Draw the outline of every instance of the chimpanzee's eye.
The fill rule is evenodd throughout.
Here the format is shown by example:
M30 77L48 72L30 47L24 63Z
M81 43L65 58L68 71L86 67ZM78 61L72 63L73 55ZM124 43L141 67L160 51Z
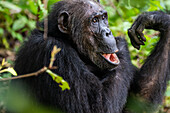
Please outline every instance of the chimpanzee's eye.
M98 18L96 17L95 16L92 20L93 23L97 23L98 22Z
M103 21L105 19L107 19L107 13L105 15L104 13L102 17Z

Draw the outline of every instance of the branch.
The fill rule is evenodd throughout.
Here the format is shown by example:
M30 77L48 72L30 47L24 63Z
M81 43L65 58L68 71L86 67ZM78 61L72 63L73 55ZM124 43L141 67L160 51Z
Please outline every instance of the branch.
M17 76L15 77L8 78L4 78L0 79L0 81L14 80L15 79L24 78L34 76L36 76L47 71L49 69L57 69L57 67L47 68L48 67L43 67L43 68L39 70L36 72L31 73Z
M18 76L9 78L6 78L0 79L0 81L3 81L16 79L28 77L32 76L36 76L41 73L45 72L47 69L47 67L45 67L36 72L28 74Z
M45 17L44 22L44 40L48 39L47 38L48 32L48 17L49 16ZM47 11L47 8L48 0L44 0L43 3L44 3L44 7Z

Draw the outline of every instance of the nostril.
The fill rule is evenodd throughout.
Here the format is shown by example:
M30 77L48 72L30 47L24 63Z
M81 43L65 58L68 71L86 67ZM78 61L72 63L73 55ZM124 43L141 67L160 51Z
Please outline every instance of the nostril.
M109 33L106 33L107 38L109 35Z
M111 36L111 31L107 32L106 31L106 35L108 38L110 34Z

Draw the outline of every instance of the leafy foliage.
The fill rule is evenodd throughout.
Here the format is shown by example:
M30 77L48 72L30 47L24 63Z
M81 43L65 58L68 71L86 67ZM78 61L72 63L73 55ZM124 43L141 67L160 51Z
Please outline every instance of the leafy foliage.
M50 10L51 5L60 0L48 0L48 9L47 11L44 7L44 4L40 1L42 0L37 0L37 2L36 2L33 0L7 0L5 1L0 1L0 47L5 47L6 49L10 49L14 47L17 47L16 44L12 44L15 43L17 41L19 41L21 43L24 41L29 34L31 30L33 30L36 26L36 22L40 21L41 20L46 16L47 16L48 10ZM7 43L10 42L12 43Z
M7 42L14 42L16 40L20 41L18 42L22 42L24 41L23 37L25 37L28 33L28 31L34 28L35 28L35 21L32 21L34 20L28 17L30 16L27 16L31 13L27 14L26 13L25 14L26 10L24 11L21 7L14 4L8 1L0 1L0 38L1 42L0 45L6 47L4 48L11 49L9 48L14 46Z

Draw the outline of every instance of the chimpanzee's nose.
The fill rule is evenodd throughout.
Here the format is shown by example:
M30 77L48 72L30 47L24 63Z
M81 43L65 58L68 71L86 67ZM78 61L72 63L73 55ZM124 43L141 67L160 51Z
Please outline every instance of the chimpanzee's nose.
M112 33L110 29L108 28L106 28L105 33L106 33L106 37L109 37Z

